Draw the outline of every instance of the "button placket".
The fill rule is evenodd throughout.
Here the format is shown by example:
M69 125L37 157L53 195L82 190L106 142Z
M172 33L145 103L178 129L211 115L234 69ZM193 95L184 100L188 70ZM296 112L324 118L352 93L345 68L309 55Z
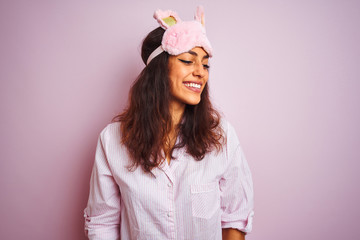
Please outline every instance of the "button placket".
M167 215L169 216L167 217L171 217L171 212L175 211L174 210L174 204L175 206L174 199L174 190L173 185L171 181L170 180L167 184L168 190L167 189L168 194L166 195L168 195L168 199L170 204L169 208L170 210Z
M168 222L171 223L170 232L170 236L169 234L170 239L176 239L176 226L175 211L174 186L173 179L169 177L167 185L167 195L169 203L169 208L167 213L166 214L166 215L169 220ZM171 176L173 175L168 174Z
M162 169L165 174L167 177L167 183L165 184L166 192L167 192L168 208L166 214L166 218L168 219L167 224L169 224L169 239L176 239L176 227L175 206L175 195L174 197L175 179L174 174L172 170L177 164L174 164L175 162L170 166L168 165L163 165Z

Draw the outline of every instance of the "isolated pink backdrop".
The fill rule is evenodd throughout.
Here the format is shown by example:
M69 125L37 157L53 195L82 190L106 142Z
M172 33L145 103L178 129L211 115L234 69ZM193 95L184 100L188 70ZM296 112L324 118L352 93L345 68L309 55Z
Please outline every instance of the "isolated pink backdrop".
M83 210L87 201L90 175L97 138L100 131L124 106L131 83L144 66L140 59L140 43L143 37L157 25L151 14L158 8L177 10L183 19L192 19L196 5L201 4L205 7L208 35L215 50L211 65L210 87L214 103L235 127L253 173L255 189L255 219L253 231L247 240L358 239L358 224L360 216L359 162L360 158L360 1L324 0L287 1L283 0L235 1L79 1L8 1L0 0L0 77L1 81L0 98L1 123L0 128L1 151L0 171L0 239L74 240L85 239L83 232Z

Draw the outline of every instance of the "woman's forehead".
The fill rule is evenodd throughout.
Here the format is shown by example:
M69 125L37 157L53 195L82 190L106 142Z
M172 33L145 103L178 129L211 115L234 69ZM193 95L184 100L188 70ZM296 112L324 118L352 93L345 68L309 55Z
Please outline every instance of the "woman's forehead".
M199 56L201 58L209 58L209 56L207 52L201 47L195 47L193 48L187 52L183 53L177 56L187 55L191 55L197 57Z

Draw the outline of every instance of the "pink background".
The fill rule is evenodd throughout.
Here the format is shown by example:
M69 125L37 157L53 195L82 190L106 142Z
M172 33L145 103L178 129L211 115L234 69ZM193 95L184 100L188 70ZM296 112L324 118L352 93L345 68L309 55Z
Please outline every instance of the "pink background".
M215 51L211 64L210 85L214 103L235 127L253 173L256 201L254 229L247 240L358 239L360 190L359 186L360 150L360 5L359 1L328 0L282 1L278 0L238 1L115 1L8 1L0 0L0 110L1 114L0 137L1 142L0 183L0 239L74 240L83 239L83 210L87 201L90 175L97 138L100 131L124 107L130 84L144 66L140 59L140 42L149 31L158 26L151 16L156 8L177 10L183 19L191 20L197 4L203 4L206 12L207 30Z

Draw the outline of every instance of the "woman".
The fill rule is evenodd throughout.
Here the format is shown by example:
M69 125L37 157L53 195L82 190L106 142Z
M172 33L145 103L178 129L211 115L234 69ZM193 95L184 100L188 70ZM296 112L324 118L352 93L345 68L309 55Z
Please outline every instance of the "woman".
M147 34L142 46L142 59L147 65L131 88L128 108L102 131L99 138L91 180L90 194L88 204L85 210L85 229L89 239L246 239L244 235L251 230L253 211L253 195L251 174L234 130L213 108L210 101L208 89L209 67L208 62L212 54L212 48L205 34L203 9L198 7L194 21L183 22L174 11L156 11L154 16L162 26Z

